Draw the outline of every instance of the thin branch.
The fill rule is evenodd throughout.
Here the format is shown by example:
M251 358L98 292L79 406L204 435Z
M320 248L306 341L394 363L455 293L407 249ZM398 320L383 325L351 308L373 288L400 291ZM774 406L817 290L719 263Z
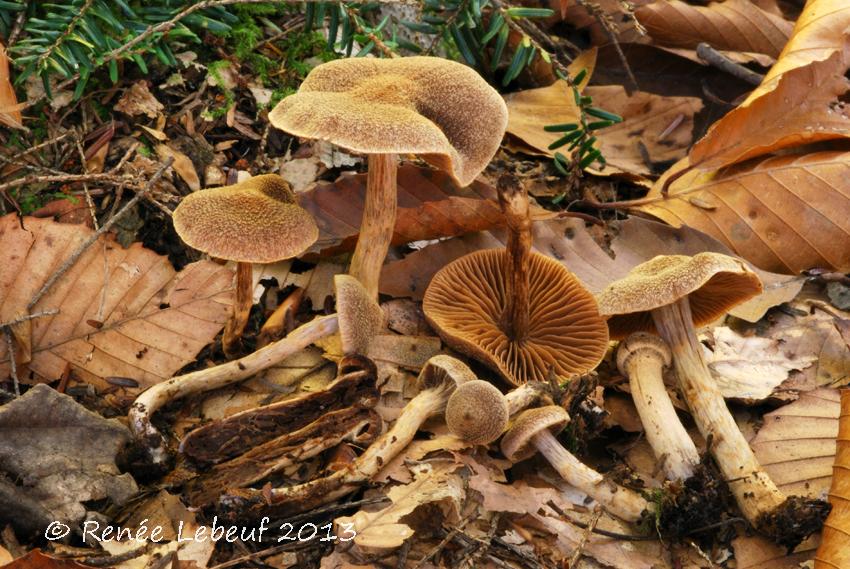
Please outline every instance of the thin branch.
M761 84L765 76L755 72L733 61L705 42L698 44L696 51L698 57L705 62L727 73L752 85L757 86Z
M13 382L14 394L17 398L21 396L19 381L17 373L17 369L15 353L15 347L12 336L12 332L8 327L4 327L2 331L5 337L9 357L11 378Z

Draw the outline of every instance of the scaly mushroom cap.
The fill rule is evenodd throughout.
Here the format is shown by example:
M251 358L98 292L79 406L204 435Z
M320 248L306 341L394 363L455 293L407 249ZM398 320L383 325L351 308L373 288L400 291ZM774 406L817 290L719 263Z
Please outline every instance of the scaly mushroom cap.
M318 239L318 227L310 214L296 203L295 196L290 187L280 176L269 174L254 177L235 185L197 191L185 197L173 212L173 225L180 238L189 246L218 258L242 262L269 263L294 257L302 253Z
M760 293L763 286L758 276L741 260L720 253L704 252L693 256L677 255L666 255L658 256L635 267L623 278L610 284L597 297L601 315L610 317L608 321L611 337L615 339L623 338L636 331L657 332L650 313L653 309L668 305L687 296L690 304L695 326L704 325L725 314L728 310Z
M501 449L504 456L512 462L520 462L536 454L537 450L533 442L534 435L548 429L554 436L560 433L569 421L569 416L563 408L554 405L528 410L520 414L504 436L501 442Z
M661 361L664 367L669 367L672 362L672 356L670 348L665 341L658 336L644 332L636 332L620 343L617 353L617 366L621 373L626 374L625 368L630 358L636 354L649 351L655 354Z
M334 277L336 296L336 302L342 347L344 355L352 355L356 354L367 355L369 346L373 338L381 330L384 320L384 315L383 311L376 301L371 297L360 282L355 277L345 274L339 274Z
M468 185L486 166L498 148L507 125L507 109L502 97L472 69L459 63L435 57L410 57L393 59L361 58L340 59L319 65L310 72L296 93L282 100L269 114L271 125L299 137L324 140L357 153L417 154L433 165L447 172L462 186Z
M494 386L489 382L481 380L474 380L460 385L448 400L445 415L448 428L456 436L472 444L481 445L486 445L498 439L507 427L509 416L508 405L504 395Z
M502 248L474 252L452 262L435 275L425 293L423 307L426 318L447 344L487 365L502 375L510 384L518 385L531 381L547 381L550 368L560 380L591 371L601 361L607 349L608 331L605 322L599 315L593 295L582 287L578 279L558 262L542 255L532 253L529 265L529 329L524 339L513 341L503 332L502 323L506 309L506 252Z
M451 356L441 354L432 357L428 360L421 370L417 380L417 386L420 390L436 388L448 384L455 387L478 379L472 370L463 362Z

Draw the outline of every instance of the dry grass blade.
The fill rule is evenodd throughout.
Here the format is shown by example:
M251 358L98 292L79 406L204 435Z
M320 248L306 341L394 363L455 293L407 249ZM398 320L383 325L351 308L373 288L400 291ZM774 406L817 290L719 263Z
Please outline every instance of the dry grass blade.
M850 88L850 81L843 75L850 65L850 49L847 34L850 29L850 5L844 0L810 0L796 24L793 35L760 86L738 107L714 124L705 137L694 146L690 154L691 165L704 170L717 168L785 148L807 143L850 136L850 120L844 103L839 100Z
M791 35L793 24L760 8L747 0L728 0L703 6L693 6L679 0L659 1L638 8L635 12L638 21L645 27L655 43L669 47L696 48L699 43L706 42L716 49L758 53L776 56L780 53Z
M638 208L674 226L686 225L715 237L739 255L765 270L792 274L816 266L850 270L850 152L819 152L803 155L789 155L764 159L758 163L742 165L729 170L708 172L690 171L671 185L668 200L660 196L665 178L660 179L649 195L651 202ZM672 167L671 172L679 171L685 166L684 162Z
M198 352L213 340L228 316L232 293L232 271L207 261L193 263L177 274L167 259L136 243L125 249L101 236L104 246L90 247L42 298L31 309L32 314L58 308L57 314L29 320L31 327L23 332L31 346L31 361L27 364L33 381L52 380L61 376L68 364L76 377L99 387L109 387L108 377L130 378L142 389L162 381L193 360ZM0 247L6 259L0 278L0 322L9 322L24 314L33 295L77 247L93 233L84 226L55 223L51 220L24 218L24 230L14 214L0 219ZM10 372L9 354L4 344L0 349L0 377ZM19 365L18 373L25 382L31 376L22 372Z
M841 411L832 483L829 495L832 510L824 525L821 544L817 552L814 565L815 569L829 569L850 567L850 390L844 390L841 394Z

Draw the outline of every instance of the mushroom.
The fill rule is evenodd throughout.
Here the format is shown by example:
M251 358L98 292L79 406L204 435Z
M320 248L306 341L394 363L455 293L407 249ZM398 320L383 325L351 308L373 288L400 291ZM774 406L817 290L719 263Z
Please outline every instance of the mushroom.
M353 355L357 354L368 356L369 347L373 338L383 326L384 320L384 312L373 297L369 295L364 286L354 276L341 274L334 277L336 296L337 311L339 315L339 331L344 355Z
M421 426L429 418L444 412L449 398L457 386L477 379L474 373L461 361L446 355L438 355L429 359L418 376L419 393L408 402L391 428L374 442L346 469L337 471L327 476L298 485L260 490L252 489L236 490L223 500L224 504L242 511L247 505L260 509L271 505L277 513L293 514L307 511L335 500L356 490L365 484L410 443Z
M474 380L459 386L448 400L445 413L447 426L453 434L467 442L477 445L487 445L499 438L507 427L509 418L509 409L504 395L492 384L483 380Z
M501 96L471 68L456 62L434 57L411 57L394 59L355 58L336 60L315 67L307 76L296 93L282 100L269 114L271 125L301 138L324 140L351 151L369 155L366 197L360 233L349 272L362 283L372 297L377 298L380 270L392 240L396 214L396 155L417 154L432 165L448 172L460 186L468 185L486 166L498 148L507 125L507 108Z
M707 252L690 257L681 255L658 256L633 268L626 277L609 285L597 297L603 313L610 316L609 323L612 338L623 337L637 330L656 331L669 344L682 393L702 434L711 444L711 451L745 518L754 526L782 543L796 543L805 535L792 535L795 528L786 528L789 533L779 535L775 521L787 509L794 509L801 518L811 519L825 515L821 500L787 499L761 467L727 407L720 391L710 373L694 328L711 322L736 305L758 294L762 289L761 280L742 261L723 254ZM797 527L808 533L812 524L792 524Z
M546 382L551 371L557 379L563 381L591 370L600 362L607 349L608 327L599 315L595 299L567 269L557 261L531 251L531 224L526 193L515 176L503 174L498 183L500 203L507 219L508 233L507 248L478 251L464 256L447 265L434 276L424 295L423 308L427 321L451 347L484 363L514 386L533 380Z
M510 417L545 397L550 390L548 385L541 382L529 382L510 391L507 395L503 395L495 386L485 380L474 380L459 386L449 399L446 410L446 423L451 433L472 444L487 445L498 439L505 432Z
M289 184L280 176L269 174L254 177L235 185L198 191L186 196L173 212L173 224L176 232L187 245L218 258L237 261L237 286L232 318L227 322L222 341L222 347L226 355L234 354L252 306L252 263L270 263L298 256L318 239L318 227L310 214L298 205Z
M641 495L634 491L605 480L604 476L585 465L559 443L555 436L569 423L569 416L563 408L554 405L524 411L515 421L503 438L501 444L502 453L513 462L518 462L529 458L539 451L565 481L598 502L611 514L625 521L634 522L641 520L644 512L650 510L651 506Z
M671 352L665 341L655 335L644 332L635 332L620 344L617 354L617 367L629 379L630 391L648 441L668 480L679 481L691 478L695 473L695 469L700 462L700 457L696 447L681 422L667 392L663 378L663 370L671 365Z

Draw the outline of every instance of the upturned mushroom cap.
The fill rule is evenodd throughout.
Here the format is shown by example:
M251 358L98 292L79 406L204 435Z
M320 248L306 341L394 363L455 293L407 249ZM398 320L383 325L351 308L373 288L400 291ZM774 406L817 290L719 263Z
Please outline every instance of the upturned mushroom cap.
M669 367L672 362L672 356L670 348L665 341L656 335L643 332L636 332L620 343L617 353L617 366L621 373L626 374L625 367L629 359L636 354L649 352L656 355L661 361L663 367Z
M452 384L458 386L470 381L473 381L478 379L472 370L463 362L451 356L441 354L432 357L428 360L421 370L417 380L417 387L421 390L435 388L448 384Z
M555 436L562 431L569 421L569 416L563 408L554 405L528 410L519 415L502 439L501 448L503 455L512 462L520 462L536 454L537 450L533 442L534 436L548 429Z
M611 337L615 339L623 338L636 331L657 332L651 316L652 310L688 297L695 326L704 325L725 314L728 310L760 293L763 286L758 276L741 260L720 253L704 252L693 256L675 255L658 256L635 267L623 278L610 284L597 297L601 315L610 317L608 321Z
M254 177L235 185L197 191L185 197L173 212L173 225L180 238L189 246L215 257L242 262L269 263L298 256L318 239L318 228L311 215L297 204L290 186L280 176L269 174Z
M474 380L460 385L448 400L445 414L447 426L453 434L467 442L478 445L486 445L498 439L507 427L509 416L508 404L503 394L489 382L481 380Z
M359 58L341 59L319 65L310 72L296 93L282 100L269 114L271 125L299 137L324 140L354 152L370 154L417 154L433 165L447 172L462 186L469 184L483 170L497 150L507 125L507 109L502 97L472 69L459 63L435 57L410 57L393 59Z
M382 328L384 321L384 313L380 306L368 293L360 282L355 277L345 274L339 274L334 277L337 310L342 347L345 355L352 355L356 354L367 355L369 346L373 338Z
M593 295L584 288L573 274L556 261L540 254L531 254L529 266L529 329L522 341L512 341L503 330L503 319L506 308L506 252L500 248L474 252L452 262L435 275L425 293L423 307L426 318L448 345L484 363L502 375L510 383L518 385L534 380L547 382L550 367L559 379L564 380L591 370L602 360L607 348L608 330L604 320L600 317Z

